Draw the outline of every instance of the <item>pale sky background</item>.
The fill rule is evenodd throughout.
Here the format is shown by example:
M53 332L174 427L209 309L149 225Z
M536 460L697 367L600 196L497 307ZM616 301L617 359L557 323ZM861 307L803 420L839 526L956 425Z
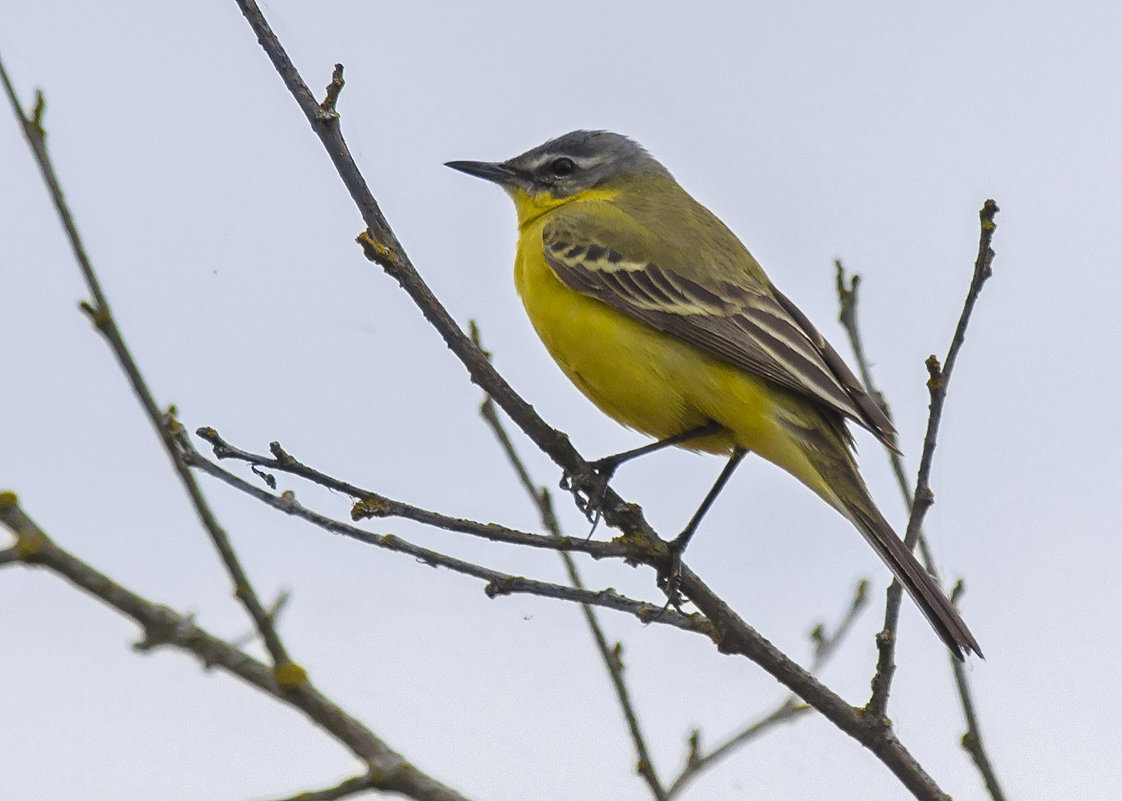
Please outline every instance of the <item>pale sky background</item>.
M590 459L644 442L602 416L567 383L534 337L511 284L515 216L500 190L442 167L448 159L503 159L576 127L609 128L635 137L738 233L780 286L848 356L836 315L832 259L862 274L862 329L914 472L926 417L925 356L945 351L969 281L983 200L999 202L995 274L983 294L952 384L934 469L929 534L943 574L968 580L963 611L988 656L969 664L985 738L1011 799L1114 798L1122 782L1118 748L1120 625L1119 304L1122 299L1122 7L1118 3L774 4L274 2L264 9L308 83L321 95L335 61L346 64L343 130L384 211L422 274L459 322L477 319L501 372ZM250 450L279 439L295 456L365 487L448 513L536 529L535 517L477 411L479 392L403 293L352 244L362 224L326 156L233 3L0 2L0 54L25 103L45 89L50 152L124 334L161 404L176 403L189 429L208 424ZM316 682L423 770L479 800L649 799L604 671L575 606L527 597L487 600L480 582L312 529L205 478L201 480L263 596L292 589L281 632ZM86 292L15 120L0 113L0 480L58 542L116 580L232 639L251 627L109 351L76 308ZM5 799L265 799L329 785L356 771L351 756L289 709L180 653L134 654L135 626L44 571L0 570L0 785ZM876 599L823 679L856 705L866 702L888 574L848 524L780 470L749 459L688 551L688 563L774 643L805 662L811 625L837 619L859 577L872 577ZM678 770L693 726L712 744L777 703L784 691L751 662L720 656L700 637L604 612L608 636L624 641L628 678L661 775ZM818 717L776 731L698 780L686 799L896 799L907 795L877 759ZM981 798L980 780L958 745L963 726L944 649L911 605L905 611L891 714L902 740L956 799ZM669 452L623 468L614 485L667 536L676 533L721 467L719 459ZM503 569L559 581L558 559L387 520L370 525ZM899 525L905 517L880 446L860 434L863 471L887 516ZM589 584L657 600L650 572L582 560ZM348 501L280 477L309 506L345 518ZM516 436L538 481L555 487L559 471ZM568 532L586 530L569 502L558 498Z

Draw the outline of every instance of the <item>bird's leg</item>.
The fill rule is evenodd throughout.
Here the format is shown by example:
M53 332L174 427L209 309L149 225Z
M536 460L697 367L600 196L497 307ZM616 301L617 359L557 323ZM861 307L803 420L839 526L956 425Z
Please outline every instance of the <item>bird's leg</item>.
M669 603L677 606L680 601L678 590L681 570L681 556L704 516L708 511L748 451L740 446L735 446L729 459L719 476L686 526L678 536L668 544L670 555L664 576L664 588L669 598Z
M721 430L722 426L713 420L702 425L657 441L641 447L605 457L590 463L592 477L587 481L581 481L567 471L563 476L560 484L561 488L572 492L580 509L593 524L593 532L599 521L602 502L610 480L619 466L635 458L669 447L714 434ZM581 497L582 491L587 497Z
M713 420L704 424L675 435L662 439L644 446L602 458L591 463L592 468L596 473L610 477L620 465L635 458L660 450L669 446L677 445L713 434L721 430L722 426Z

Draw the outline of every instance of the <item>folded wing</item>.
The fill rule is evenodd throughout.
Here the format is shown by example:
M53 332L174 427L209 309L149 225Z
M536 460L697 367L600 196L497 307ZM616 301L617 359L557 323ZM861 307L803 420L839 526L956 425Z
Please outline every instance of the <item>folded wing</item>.
M548 222L543 231L545 260L565 284L663 332L836 410L874 433L886 445L895 450L893 426L842 359L799 309L770 283L762 284L746 271L740 281L691 269L689 277L669 266L646 259L635 242L614 241L601 225L582 226L579 217Z

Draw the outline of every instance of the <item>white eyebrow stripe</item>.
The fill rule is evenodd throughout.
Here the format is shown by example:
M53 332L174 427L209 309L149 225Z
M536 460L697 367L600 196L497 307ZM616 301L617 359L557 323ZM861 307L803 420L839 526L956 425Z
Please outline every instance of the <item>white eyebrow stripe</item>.
M543 166L559 158L567 158L571 160L576 164L578 168L585 169L598 165L604 160L599 156L580 156L560 151L543 153L532 165L533 169Z

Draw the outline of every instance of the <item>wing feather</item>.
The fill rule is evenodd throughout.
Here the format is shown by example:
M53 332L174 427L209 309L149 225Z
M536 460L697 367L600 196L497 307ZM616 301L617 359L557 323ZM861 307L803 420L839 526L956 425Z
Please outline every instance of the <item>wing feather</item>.
M705 272L692 269L689 277L629 251L624 242L606 242L603 231L582 231L572 220L547 222L542 232L546 262L565 284L659 330L830 407L870 430L894 450L894 427L835 350L790 300L770 284L764 286L754 279L740 282L704 278Z

